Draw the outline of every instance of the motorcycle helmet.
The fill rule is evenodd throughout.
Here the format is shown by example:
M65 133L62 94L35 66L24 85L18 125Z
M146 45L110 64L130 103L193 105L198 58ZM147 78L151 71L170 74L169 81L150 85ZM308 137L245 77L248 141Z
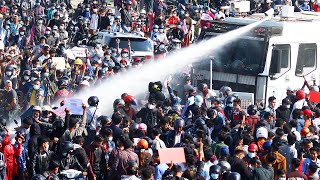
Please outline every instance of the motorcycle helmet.
M198 95L197 94L194 98L195 103L194 101L195 105L196 105L200 107L203 103L204 101L202 96Z
M181 128L183 128L185 123L183 119L177 119L174 124L174 126L176 129Z
M198 128L203 127L205 124L206 126L206 124L203 118L198 118L195 122L195 127Z
M137 145L138 148L141 149L148 149L148 144L147 140L143 139L140 139Z
M258 111L258 107L255 105L249 105L247 109L247 113L250 115L256 115Z
M31 180L45 180L46 178L40 174L36 174L38 175L33 176Z
M137 123L133 123L132 125L131 123L129 130L130 132L134 132L138 130L139 126L139 124Z
M16 135L15 139L18 140L16 139L21 138L24 140L23 143L25 141L27 136L26 134L27 133L22 130L19 130L15 133Z
M65 80L59 80L57 83L57 85L59 89L63 89L67 87L68 85L67 81Z
M123 106L125 104L123 100L121 99L116 99L113 104L113 106L114 110L117 106Z
M15 66L9 65L7 66L6 66L5 70L5 74L10 77L13 75L14 67Z
M227 176L227 180L241 180L241 175L237 172L232 172Z
M59 177L57 175L53 174L49 175L46 179L47 180L59 180Z
M256 144L252 143L251 143L248 148L248 151L251 152L257 152L258 150L258 146Z
M220 161L218 164L218 166L222 167L221 168L221 172L223 175L223 173L231 171L231 164L230 166L229 162L225 161Z
M233 103L233 101L237 98L233 96L229 96L228 98L227 96L226 103L227 104Z
M91 106L98 106L99 100L97 96L92 96L88 98L88 104Z
M263 150L267 153L271 151L271 147L272 143L271 141L267 141L265 142L264 142L262 146Z
M83 63L83 61L79 58L77 58L74 63L76 65L82 65Z
M211 180L212 179L218 179L221 172L221 167L218 165L212 165L210 168L209 172Z
M231 88L227 86L225 86L221 87L221 89L219 91L222 96L226 97L231 95L232 93L232 89Z
M136 105L135 99L134 96L128 95L124 97L124 102L127 104L131 104Z
M299 100L306 98L305 97L305 92L302 90L298 90L296 93L296 99Z
M71 153L73 151L74 147L73 143L69 141L65 141L62 146L62 154L63 156L67 156L67 154Z

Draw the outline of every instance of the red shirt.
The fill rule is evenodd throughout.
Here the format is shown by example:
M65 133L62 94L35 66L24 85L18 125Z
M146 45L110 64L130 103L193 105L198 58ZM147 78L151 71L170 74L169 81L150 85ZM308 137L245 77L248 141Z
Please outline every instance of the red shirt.
M313 2L312 7L314 10L314 12L320 12L320 6L314 3Z

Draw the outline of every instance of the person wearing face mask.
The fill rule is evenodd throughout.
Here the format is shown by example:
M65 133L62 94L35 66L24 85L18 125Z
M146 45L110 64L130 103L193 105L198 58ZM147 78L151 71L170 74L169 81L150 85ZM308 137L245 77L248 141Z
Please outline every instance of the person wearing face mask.
M45 36L47 40L47 44L50 46L56 45L55 44L56 42L54 37L52 36L51 29L50 27L47 27L45 32Z
M88 160L91 166L92 166L93 176L96 179L104 179L104 176L107 163L105 157L105 152L102 145L103 141L103 137L100 135L96 135L93 140L93 141L90 146L86 149L87 157L88 155Z
M90 10L90 6L91 5L87 4L86 3L85 8L83 13L83 17L89 19L90 19L91 15Z
M61 22L59 28L59 41L64 44L66 44L66 43L68 39L68 33L65 28L65 23L63 22Z
M50 19L48 25L48 27L53 28L53 26L59 26L61 21L60 20L60 16L58 12L55 12L54 15L53 19Z
M115 148L115 143L113 141L113 132L109 125L108 125L106 126L105 127L103 132L104 136L104 141L103 146L105 154L105 159L108 164L109 158L112 152L116 147ZM108 118L110 122L107 123L111 123L111 120L112 119Z
M172 39L177 39L181 41L183 41L184 37L184 30L183 32L182 27L180 23L179 22L176 26L176 29L173 29L172 34Z
M123 28L121 26L121 17L120 16L116 16L114 22L111 27L111 31L114 32L124 32Z
M243 159L245 154L244 153L244 149L240 146L239 146L235 148L234 155L227 161L230 163L231 167L231 171L234 172L239 172L237 173L241 174L241 179L244 180L248 180L250 178L250 174L251 174L244 160Z
M44 12L45 8L41 6L40 2L37 0L35 4L35 6L33 10L34 15L37 17L42 17L45 13Z
M26 99L26 104L27 102L29 106L41 106L43 105L44 97L44 91L41 87L41 83L39 79L35 79L33 83L33 88L28 91Z
M26 28L25 27L21 27L20 26L18 35L14 36L12 39L12 40L15 45L16 43L19 49L24 49L22 48L26 47L27 43L27 40L25 32L26 32Z
M30 158L30 167L31 169L29 170L31 177L32 177L37 174L42 174L40 175L47 176L49 173L49 164L52 159L53 161L53 152L49 150L50 144L49 146L50 140L49 138L45 136L42 136L38 138L38 146L37 151L34 152Z
M288 98L286 98L282 100L282 105L280 106L276 109L276 118L279 119L277 118L284 119L287 123L290 119L290 113L291 115L290 107L292 103L291 102Z
M90 18L90 28L89 26L91 33L95 33L98 29L99 18L100 18L98 14L98 7L93 7L93 11L91 12L93 12Z
M160 25L159 28L159 32L157 36L157 40L158 39L160 43L164 43L165 45L169 43L168 42L167 36L164 30L164 26L162 25Z
M158 124L159 124L160 120L163 116L163 114L159 108L157 108L156 100L154 99L149 99L149 101L146 107L141 109L136 115L136 118L141 118L141 123L147 124L148 134L152 134L151 133L152 128Z
M5 74L3 78L2 77L1 88L4 89L6 84L5 84L8 80L11 81L12 85L12 88L16 90L18 89L18 81L17 77L15 73L15 67L12 65L7 65L5 68Z
M190 17L190 16L189 12L186 12L185 15L185 19L183 20L183 24L185 24L186 29L184 30L185 34L185 37L183 41L185 43L181 44L184 46L182 47L188 47L190 44L191 33L192 21L193 21Z
M5 90L3 93L4 102L3 103L5 110L5 112L3 112L7 120L8 118L9 122L12 122L15 117L16 116L19 109L18 101L18 97L16 92L13 88L12 90L12 82L9 80L8 79L5 83Z
M40 38L45 32L45 28L43 19L39 18L36 23L36 25L35 23L31 29L30 39L31 39L34 45L39 43L40 42Z
M168 26L173 25L175 28L177 24L180 20L178 16L177 17L177 12L175 11L173 11L171 15L167 20L167 23L166 23Z
M131 0L127 0L125 4L125 7L120 9L121 17L122 21L121 22L121 26L125 32L129 32L131 31L132 23L133 22L131 14L132 12L132 4Z
M250 163L250 161L251 159L256 157L257 156L258 148L258 147L255 143L251 143L248 147L248 152L247 154L243 159L246 163L248 166Z

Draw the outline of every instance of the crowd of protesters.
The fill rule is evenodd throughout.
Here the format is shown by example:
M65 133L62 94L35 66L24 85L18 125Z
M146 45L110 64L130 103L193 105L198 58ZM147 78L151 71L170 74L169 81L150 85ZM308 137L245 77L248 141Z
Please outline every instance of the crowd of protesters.
M147 38L153 43L167 45L176 41L186 47L197 40L202 28L208 27L208 20L223 20L227 17L237 15L229 1L195 1L133 0L125 1L115 0L113 4L105 0L84 1L73 9L69 1L30 1L22 0L6 1L0 0L0 74L1 78L0 119L1 138L0 155L0 180L47 179L118 179L129 180L140 179L144 180L161 179L250 180L277 179L282 180L319 179L320 155L319 139L320 111L318 105L310 102L307 94L302 90L288 89L287 96L277 108L275 97L269 97L267 106L263 108L251 104L246 111L242 110L241 99L232 94L231 88L225 86L220 90L221 96L217 95L204 84L193 87L189 76L184 77L183 83L177 86L170 83L152 82L145 88L149 90L147 103L141 104L140 100L129 94L123 93L113 104L114 113L108 116L104 113L104 107L99 107L99 97L93 95L82 105L83 115L73 115L67 107L63 113L56 114L56 109L65 105L65 99L112 78L114 74L121 73L130 68L139 68L146 60L136 57L132 58L128 49L112 48L98 42L94 46L94 50L85 50L86 58L70 58L67 49L74 47L84 47L84 42L100 31L138 34ZM263 12L278 4L293 4L296 11L320 11L320 6L317 1L266 1L259 3L252 1L251 12ZM178 147L184 148L185 162L177 163L162 163L159 149ZM64 57L66 68L58 69L53 61L54 57ZM312 87L315 92L320 88ZM16 123L20 127L12 128ZM21 116L21 122L16 121Z

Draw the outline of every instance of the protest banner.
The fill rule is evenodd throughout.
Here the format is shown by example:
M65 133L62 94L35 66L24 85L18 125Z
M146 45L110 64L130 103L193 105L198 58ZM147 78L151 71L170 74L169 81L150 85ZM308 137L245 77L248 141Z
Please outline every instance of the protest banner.
M180 147L178 148L166 148L158 149L160 159L160 163L182 163L186 162L185 157L184 148Z

